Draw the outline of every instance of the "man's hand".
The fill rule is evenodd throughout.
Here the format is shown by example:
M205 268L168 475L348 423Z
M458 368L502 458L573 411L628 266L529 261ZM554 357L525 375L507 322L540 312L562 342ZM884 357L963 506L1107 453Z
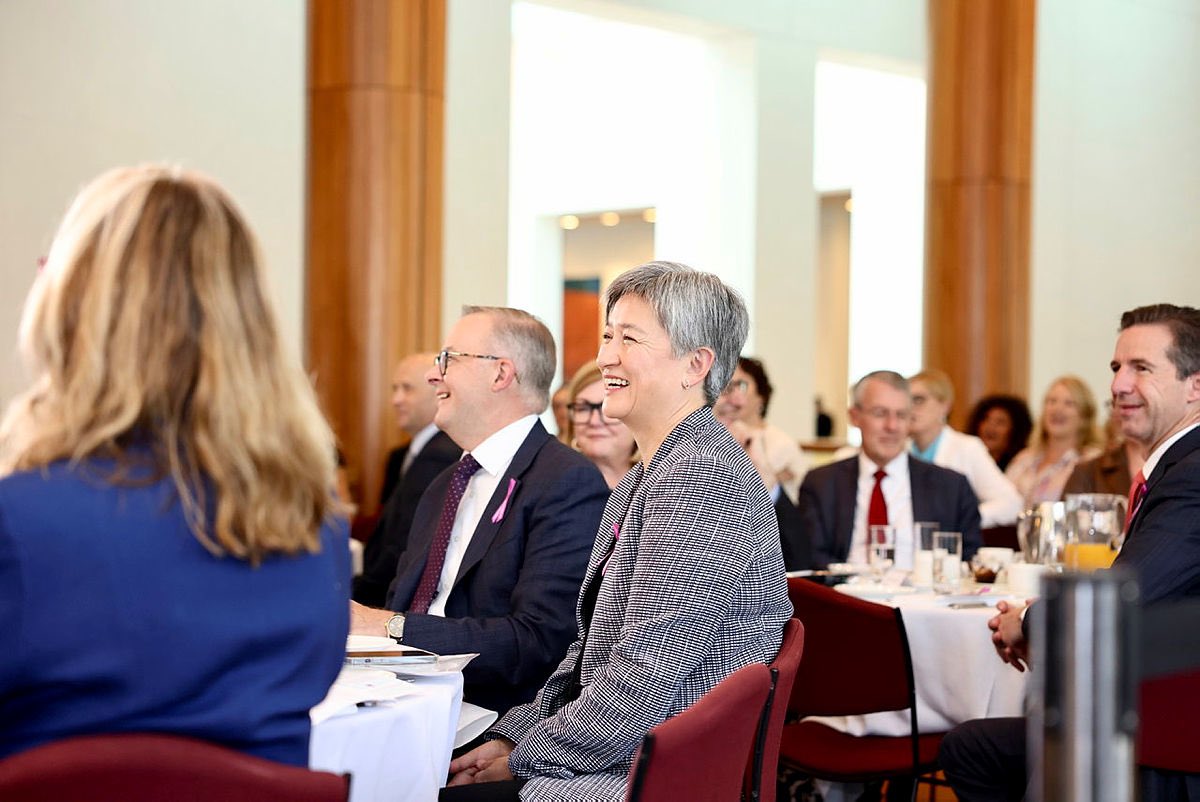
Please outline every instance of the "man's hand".
M1029 598L1024 605L1012 605L1004 601L999 601L996 606L998 613L988 621L988 626L992 633L991 637L995 648L1001 659L1019 671L1025 671L1029 660L1028 653L1028 644L1024 636L1023 625L1023 612L1033 600Z
M508 757L516 746L512 742L504 738L498 738L487 742L451 762L449 769L450 779L446 786L464 785L479 782L490 782L512 780L513 776L508 768Z
M351 634L386 636L387 632L387 623L395 613L389 610L381 610L367 607L351 600L350 605L350 630Z

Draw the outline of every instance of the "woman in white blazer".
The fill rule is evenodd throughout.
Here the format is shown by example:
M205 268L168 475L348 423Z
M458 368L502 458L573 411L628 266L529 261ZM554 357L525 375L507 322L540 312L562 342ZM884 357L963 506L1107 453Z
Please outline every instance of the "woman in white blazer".
M954 397L953 385L945 372L935 369L926 369L909 378L912 396L912 418L910 426L911 452L915 456L964 474L979 500L980 523L983 528L1014 524L1023 507L1022 498L1016 487L1000 470L980 439L954 430L946 422Z

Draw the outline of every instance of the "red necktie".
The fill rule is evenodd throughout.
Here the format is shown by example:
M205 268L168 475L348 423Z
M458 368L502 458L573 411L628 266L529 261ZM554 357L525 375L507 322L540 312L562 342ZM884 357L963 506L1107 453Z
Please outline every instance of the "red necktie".
M1147 485L1143 472L1139 470L1131 486L1129 495L1127 513L1123 529L1123 532L1127 534L1129 529L1130 524L1145 496L1147 491Z
M882 469L878 469L874 474L875 482L870 501L867 520L868 527L876 525L888 525L888 512L881 484L883 479L888 474Z
M471 454L466 453L455 468L444 502L439 522L430 546L430 550L425 565L408 611L414 613L426 613L436 593L443 568L449 541L460 503L471 476L481 467Z

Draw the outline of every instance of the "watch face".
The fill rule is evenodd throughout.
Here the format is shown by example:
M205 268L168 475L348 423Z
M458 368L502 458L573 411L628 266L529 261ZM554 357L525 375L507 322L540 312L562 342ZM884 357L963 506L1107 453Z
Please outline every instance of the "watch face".
M401 639L403 635L404 625L405 620L403 615L395 615L387 623L386 629L389 636L397 640Z

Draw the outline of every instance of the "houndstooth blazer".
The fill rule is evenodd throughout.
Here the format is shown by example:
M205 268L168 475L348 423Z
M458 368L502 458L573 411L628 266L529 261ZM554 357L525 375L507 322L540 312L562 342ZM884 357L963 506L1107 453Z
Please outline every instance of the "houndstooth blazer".
M769 662L779 650L783 625L791 615L776 518L770 498L747 455L706 407L687 416L668 436L647 468L637 464L614 490L606 506L583 586L597 579L601 584L581 666L582 693L567 703L565 693L582 643L578 639L533 702L514 708L490 730L518 744L508 760L513 774L529 780L521 792L521 800L623 800L626 780L637 746L648 729L685 709L732 672L752 662ZM579 604L575 614L583 637Z

